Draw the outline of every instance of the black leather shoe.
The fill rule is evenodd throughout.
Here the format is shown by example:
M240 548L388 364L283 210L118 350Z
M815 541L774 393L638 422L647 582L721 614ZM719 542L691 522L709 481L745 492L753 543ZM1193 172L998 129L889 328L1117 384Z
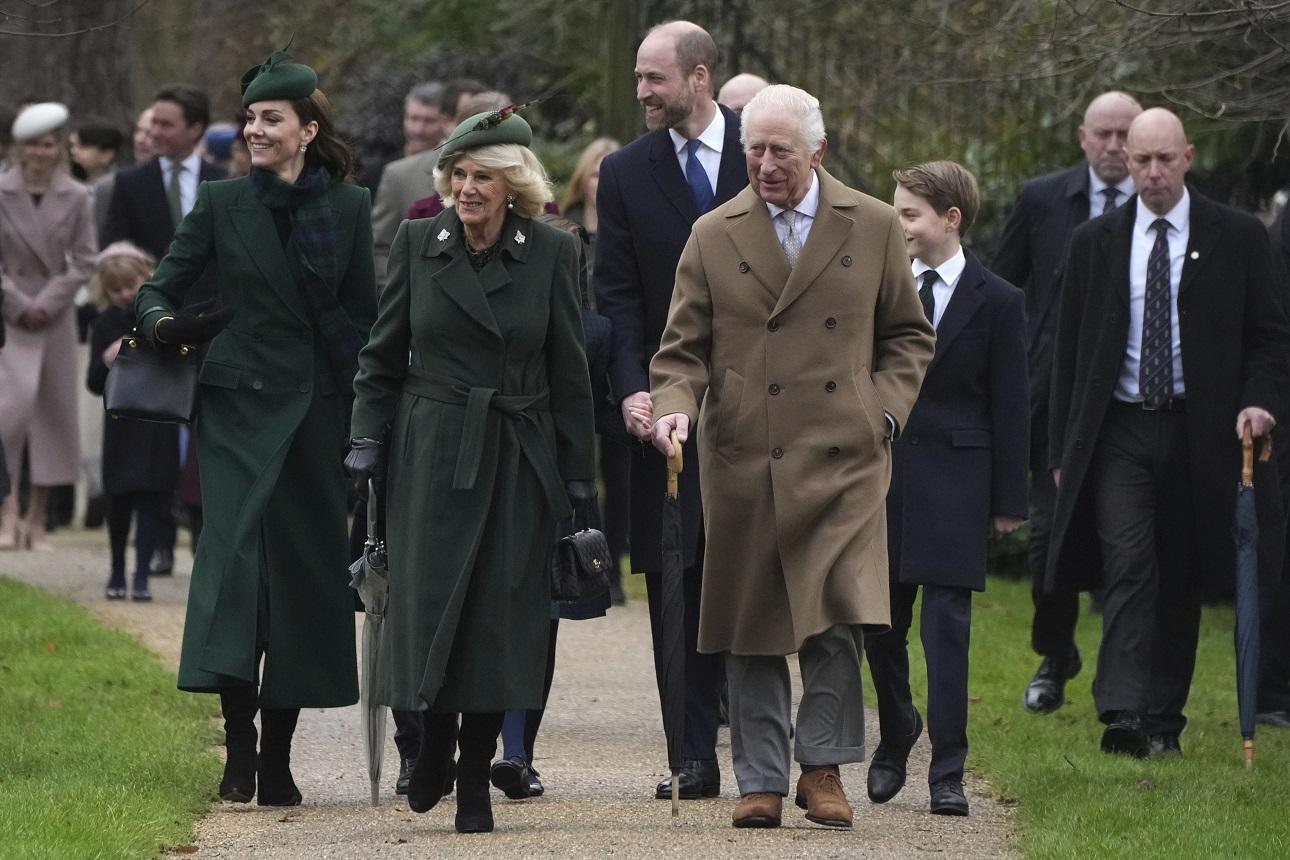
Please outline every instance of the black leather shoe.
M1065 702L1064 693L1066 682L1078 675L1082 668L1082 658L1077 648L1066 658L1045 657L1027 687L1023 699L1024 709L1037 714L1045 714L1053 712Z
M1148 739L1150 755L1154 757L1172 757L1179 758L1183 757L1178 734L1151 734Z
M528 775L529 797L539 797L543 796L545 791L544 786L540 780L538 771L530 764L527 769Z
M146 588L134 588L131 593L131 600L138 602L151 602L153 598L149 590Z
M158 576L168 576L173 574L173 567L174 563L173 550L157 548L149 561L149 571L151 575Z
M396 795L403 796L407 795L411 776L411 772L415 762L415 757L400 757L400 770L395 785L395 791Z
M902 790L907 776L906 766L910 750L923 731L923 722L918 710L914 708L914 727L911 733L890 743L885 739L881 739L871 761L867 777L867 790L870 800L875 803L886 803Z
M942 781L930 786L930 810L932 814L952 816L967 816L969 812L969 805L964 793L961 781L956 779Z
M1128 755L1137 758L1146 758L1151 750L1148 736L1143 728L1141 716L1129 711L1121 711L1107 726L1101 740L1101 750L1107 753Z
M110 601L121 600L125 600L127 596L127 590L124 584L120 585L113 585L109 584L105 589L105 599Z
M517 800L526 799L531 796L530 791L529 768L525 761L517 756L498 760L490 766L490 780L492 785L503 792L508 799Z
M679 772L680 786L679 795L681 799L697 799L707 797L717 797L720 793L720 772L716 760L702 760L688 759L683 761ZM660 781L656 788L656 799L671 800L672 777L669 775Z
M1284 710L1275 711L1261 712L1256 714L1256 723L1283 728L1290 728L1290 711Z

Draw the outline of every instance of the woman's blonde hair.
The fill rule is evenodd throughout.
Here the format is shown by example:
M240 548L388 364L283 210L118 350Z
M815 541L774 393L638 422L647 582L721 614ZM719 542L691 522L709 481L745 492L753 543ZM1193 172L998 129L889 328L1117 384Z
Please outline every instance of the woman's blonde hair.
M495 144L462 151L444 167L436 169L434 173L435 189L447 207L452 207L455 202L451 194L451 177L453 166L462 157L468 157L481 166L499 172L506 187L507 194L514 197L513 206L515 212L530 219L541 213L545 204L553 199L552 187L544 168L530 148L516 144Z
M102 309L111 305L110 292L115 288L119 289L124 285L136 282L141 283L152 276L156 263L153 257L130 243L118 242L111 245L97 256L94 271L87 287L91 299Z
M561 212L567 212L579 205L586 205L586 188L587 180L592 171L605 156L621 147L618 141L607 137L594 139L579 156L572 174L567 192L560 203Z

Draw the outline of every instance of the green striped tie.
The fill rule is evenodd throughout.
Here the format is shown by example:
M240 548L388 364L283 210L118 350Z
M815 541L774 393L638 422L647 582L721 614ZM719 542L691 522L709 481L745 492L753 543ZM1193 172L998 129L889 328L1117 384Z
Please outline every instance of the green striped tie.
M167 195L172 222L176 229L183 218L181 177L184 167L181 161L172 161L170 178L167 190Z

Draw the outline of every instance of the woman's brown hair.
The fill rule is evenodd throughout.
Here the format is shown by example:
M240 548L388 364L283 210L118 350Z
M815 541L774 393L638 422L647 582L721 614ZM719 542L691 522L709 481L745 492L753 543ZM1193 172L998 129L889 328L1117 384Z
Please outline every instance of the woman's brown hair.
M318 123L318 131L314 139L308 146L305 157L306 165L319 165L328 171L338 181L349 181L355 172L356 160L352 149L346 140L340 136L335 126L333 109L329 100L321 90L315 89L313 93L305 98L293 100L291 103L303 126L313 121Z

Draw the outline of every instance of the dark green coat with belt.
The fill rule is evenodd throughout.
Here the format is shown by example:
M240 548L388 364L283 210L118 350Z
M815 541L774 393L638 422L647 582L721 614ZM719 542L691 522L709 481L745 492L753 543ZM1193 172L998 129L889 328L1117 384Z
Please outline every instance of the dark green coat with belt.
M594 478L592 401L583 347L574 237L548 225L508 215L497 254L476 274L467 258L462 224L451 208L432 219L404 221L393 243L377 322L359 360L352 436L380 438L389 426L387 534L391 587L380 657L377 697L394 708L478 712L540 707L550 618L548 559L556 518L569 510L564 482Z
M353 598L348 583L346 484L343 461L353 381L336 377L300 286L300 264L284 248L270 210L259 202L248 179L202 183L194 208L181 223L169 252L135 301L140 332L150 337L157 319L181 305L186 292L211 260L219 267L222 301L236 311L230 323L211 343L200 373L199 411L196 428L203 497L204 525L191 581L179 672L179 688L201 692L254 682L257 647L265 649L260 702L267 708L343 706L357 701ZM336 217L338 300L352 322L366 335L376 314L369 193L361 187L337 184L328 191Z

